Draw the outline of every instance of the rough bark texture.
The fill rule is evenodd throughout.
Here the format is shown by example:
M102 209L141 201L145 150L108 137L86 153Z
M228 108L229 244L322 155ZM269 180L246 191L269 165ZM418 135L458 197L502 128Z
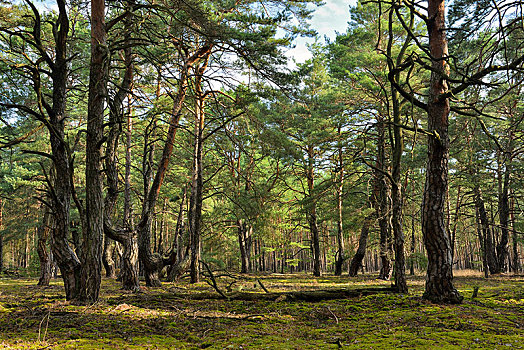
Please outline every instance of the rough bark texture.
M0 274L3 270L3 248L4 244L3 239L3 235L1 232L1 231L3 228L3 199L4 198L0 197Z
M239 246L241 261L241 273L246 273L250 272L249 269L249 260L247 250L247 239L248 241L246 225L242 219L237 220L238 232L238 236Z
M479 223L481 228L482 238L483 256L485 256L486 263L490 273L492 274L500 272L498 261L496 255L495 245L493 241L493 235L483 199L481 190L477 182L474 187L475 204L478 215Z
M369 233L369 229L373 220L375 216L375 212L365 217L364 222L363 222L359 239L359 244L356 252L354 256L351 261L349 268L349 277L357 277L358 271L362 266L362 262L364 258L367 246L367 241Z
M311 248L313 259L313 276L321 276L321 267L320 240L317 222L316 207L316 201L313 197L314 185L314 148L311 146L307 146L307 152L308 156L306 174L308 187L308 191L307 195L311 202L306 205L308 206L307 213L307 218L311 235Z
M190 198L188 215L191 251L190 274L190 279L191 283L197 283L200 279L201 232L201 223L203 192L203 136L205 117L205 98L202 87L202 78L207 66L209 58L209 53L204 59L202 64L196 69L195 86L195 133L192 176Z
M515 199L512 195L511 204L510 214L512 229L512 249L513 253L512 266L512 270L515 274L519 273L521 269L519 256L518 243L518 236L517 231L515 226L516 222L515 213Z
M344 177L343 154L342 146L338 146L338 163L337 167L338 171L337 186L337 233L336 237L337 241L337 251L335 259L335 275L339 277L342 273L342 269L345 259L346 261L344 250L343 223L343 193ZM338 130L339 136L341 133L341 129L339 126Z
M51 201L54 215L53 236L51 248L53 256L61 272L67 300L75 298L78 293L80 273L80 261L68 242L70 226L70 210L72 191L71 177L72 173L68 149L65 139L65 124L66 116L65 111L67 79L68 75L67 58L67 38L69 30L69 21L64 0L57 0L59 11L59 30L55 39L56 43L55 62L52 70L53 88L53 100L51 113L49 113L49 127L50 141L53 158L54 172L53 188Z
M101 146L103 137L104 105L107 94L106 87L109 52L106 42L105 19L105 5L104 0L91 0L91 54L89 88L87 132L86 139L86 222L85 233L82 243L82 263L79 295L77 301L83 303L90 303L98 301L101 279L102 261L101 263L104 226L103 194L102 187Z
M448 133L449 99L442 96L449 89L445 78L448 74L449 69L447 63L448 49L445 28L445 4L443 0L429 0L428 5L428 30L432 69L428 101L428 128L434 135L428 137L428 158L426 170L426 178L422 208L422 225L423 237L428 257L428 266L425 290L423 297L428 300L441 303L460 303L463 298L458 292L453 285L452 258L450 240L447 233L444 214L445 210L448 182L449 137Z
M499 212L499 220L501 231L499 242L497 246L497 253L499 272L508 272L509 252L509 221L510 215L509 196L509 192L511 168L511 151L505 151L503 155L503 164L505 169L503 171L499 171L499 177L502 176L498 200Z
M379 119L377 123L377 132L378 136L377 143L377 152L375 178L375 184L377 191L375 191L375 205L380 231L380 251L381 267L378 279L388 280L390 279L392 270L390 250L391 233L390 228L390 215L391 217L389 198L389 187L386 182L386 178L384 174L386 170L385 157L385 127L383 119Z
M401 160L404 149L403 135L402 134L399 102L396 90L392 89L393 112L394 122L393 132L394 136L394 141L392 163L392 225L394 241L395 260L394 265L394 287L398 293L408 293L405 271L405 259L404 244L405 240L403 226L403 195L401 177Z
M206 45L196 52L192 56L187 59L180 73L178 91L174 99L173 106L169 123L169 128L166 137L162 154L153 182L150 186L146 186L145 191L147 192L142 207L141 219L137 227L138 235L139 257L143 265L146 283L149 286L159 286L161 285L158 275L160 271L164 266L162 258L156 255L151 252L151 227L155 206L158 199L159 192L166 174L173 149L176 133L181 115L181 111L184 100L186 96L188 80L191 68L194 63L211 50L212 45Z
M52 259L51 252L47 248L47 243L50 236L52 220L51 213L50 209L46 207L43 214L42 223L37 229L37 235L38 239L37 244L37 251L39 259L40 265L40 275L39 280L37 285L42 286L48 286L51 278L51 265Z
M113 258L113 253L114 241L107 237L105 237L104 240L104 246L102 258L102 261L106 275L106 277L110 278L114 278L115 276L115 264Z
M112 220L119 193L119 185L117 163L117 154L118 142L122 132L121 126L124 120L123 104L132 89L134 66L131 44L132 16L128 15L124 20L124 40L127 44L124 50L124 63L125 67L122 80L113 98L109 100L110 112L109 117L110 129L107 137L104 160L107 188L104 204L104 232L106 236L120 243L123 247L122 264L119 278L122 282L122 288L126 290L140 291L137 267L137 255L138 249L136 235L130 221L130 171L131 157L130 153L131 139L131 116L127 115L126 154L124 209L124 227L115 227ZM127 4L128 10L132 6L133 2L128 0ZM103 254L106 256L106 249Z

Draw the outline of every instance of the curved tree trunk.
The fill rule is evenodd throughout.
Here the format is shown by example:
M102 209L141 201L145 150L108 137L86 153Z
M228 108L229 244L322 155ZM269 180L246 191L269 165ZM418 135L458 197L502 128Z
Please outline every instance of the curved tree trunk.
M365 217L363 222L359 239L359 244L356 252L354 256L351 261L349 268L349 277L356 277L359 269L363 266L362 263L366 252L368 235L369 235L369 229L372 222L375 216L375 213L372 213Z
M54 220L51 249L54 258L61 272L64 284L66 299L71 300L76 298L79 290L80 262L77 256L69 244L70 218L70 209L72 193L72 173L70 157L65 139L65 115L66 90L68 75L67 38L69 30L69 21L64 0L57 0L59 11L59 30L55 38L56 44L55 63L52 71L53 87L53 99L52 110L49 116L49 130L54 169L54 177L51 185L53 189L51 201L53 210Z
M115 276L115 269L112 250L113 250L113 242L115 242L109 239L111 238L105 237L104 240L104 245L102 258L102 262L106 273L106 277L110 278L114 278Z
M133 81L134 65L131 45L132 15L128 14L124 20L124 40L127 44L124 50L124 60L125 68L122 80L112 100L109 100L110 112L109 116L110 128L107 138L104 158L104 162L107 185L107 191L104 201L104 232L106 236L106 240L110 238L120 243L123 247L122 264L119 278L122 282L123 290L140 291L137 267L138 249L136 235L132 226L130 216L130 171L131 157L130 153L131 139L131 116L127 115L126 150L126 159L124 199L124 228L117 228L113 226L112 219L118 198L119 186L117 163L117 151L119 139L122 133L121 126L123 122L123 104L132 89ZM127 8L133 7L134 1L127 1Z
M449 71L447 60L448 53L445 26L445 5L444 0L428 0L428 19L429 46L432 59L432 69L428 101L428 128L435 134L428 137L428 158L426 170L426 178L422 208L422 227L424 242L428 257L428 267L424 298L433 302L454 303L460 303L463 298L458 292L453 285L452 258L450 238L448 236L444 217L448 184L448 161L449 151L448 118L450 109L449 99L442 96L449 89L445 78Z

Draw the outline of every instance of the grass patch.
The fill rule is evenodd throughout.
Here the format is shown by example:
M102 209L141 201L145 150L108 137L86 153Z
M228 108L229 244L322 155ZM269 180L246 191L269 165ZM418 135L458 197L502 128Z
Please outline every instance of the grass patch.
M103 282L100 302L89 306L75 306L65 301L61 281L53 281L50 287L42 288L36 286L37 279L23 278L1 278L0 283L0 348L25 349L259 349L347 349L438 348L444 349L483 348L516 349L523 348L524 324L524 277L498 276L486 280L478 275L466 274L456 276L456 285L466 298L463 304L452 306L432 304L422 300L423 276L409 277L410 295L402 295L381 293L328 301L314 302L279 300L217 300L215 291L203 283L193 287L184 280L176 285L166 283L160 288L144 288L141 293L133 294L122 291L117 282L105 278ZM374 276L361 276L354 279L326 276L317 279L306 275L270 275L256 276L238 282L233 286L245 292L264 293L255 280L261 279L265 287L272 292L285 292L301 290L358 289L365 287L389 286L390 282L376 280ZM474 287L479 287L478 296L472 299Z

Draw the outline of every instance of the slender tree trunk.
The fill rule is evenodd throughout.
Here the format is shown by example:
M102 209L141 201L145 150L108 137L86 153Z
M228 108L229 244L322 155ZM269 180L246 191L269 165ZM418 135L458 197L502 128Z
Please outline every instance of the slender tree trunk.
M493 236L492 231L488 217L486 212L485 207L484 201L482 197L482 192L477 182L474 187L475 202L475 206L478 213L479 220L482 231L483 245L483 249L486 260L487 265L491 274L498 273L500 270L499 266L499 262L496 255L495 245L493 241Z
M241 273L248 273L249 271L249 262L248 255L246 251L246 226L242 219L238 219L240 220L237 220L238 230L238 235L239 247L241 258Z
M509 222L510 215L509 196L509 192L511 168L511 151L505 151L503 155L504 171L498 172L503 176L502 187L499 193L498 203L499 209L499 219L501 230L500 240L497 246L497 255L500 272L508 272L509 252Z
M369 229L374 218L376 214L375 213L371 213L364 218L364 222L362 224L361 231L359 239L359 244L356 252L354 256L351 261L349 268L349 277L356 277L359 269L363 267L362 262L365 256L367 245L367 241L369 233Z
M519 273L521 269L519 256L518 245L518 236L517 231L515 226L516 222L515 213L515 201L514 197L512 197L511 202L511 207L510 214L512 230L512 241L513 259L512 261L513 271L516 275L517 274Z
M344 176L343 155L343 151L342 146L338 146L338 163L337 168L338 172L337 195L337 237L336 235L337 243L337 251L335 261L335 275L339 277L342 273L342 269L345 259L346 261L344 250L343 223L343 194ZM341 129L339 126L338 130L339 138L341 133Z
M308 220L311 236L311 246L313 258L313 276L321 276L320 245L320 239L317 221L316 205L316 201L313 197L314 183L314 150L312 146L307 146L308 157L307 172L308 194L307 194L312 203L307 203L308 207Z
M486 242L485 237L483 233L483 227L481 223L479 209L476 205L475 209L477 225L477 233L479 241L480 247L480 252L482 261L484 276L486 278L490 277L489 276L489 270L487 257L486 246Z
M183 103L186 95L188 79L192 65L206 55L210 54L212 47L211 43L207 43L186 60L178 81L179 89L174 99L169 126L161 158L152 184L150 188L144 190L147 192L145 198L142 208L141 219L138 225L138 234L139 256L144 268L145 279L148 286L159 286L161 285L158 275L160 271L164 266L164 262L162 258L158 256L154 256L151 251L151 226L154 209L158 198L159 192L167 172L170 158L173 151L175 137L179 122Z
M0 273L4 270L3 257L4 243L2 231L3 227L3 199L4 198L0 197Z
M200 274L201 236L201 222L203 191L203 134L205 118L205 99L202 88L202 76L207 66L209 55L208 55L201 66L197 70L197 74L195 78L195 135L193 161L192 178L189 209L188 216L191 247L191 258L190 271L191 283L195 283L199 282Z
M445 12L445 0L428 0L428 23L429 45L432 67L428 100L428 128L434 135L428 137L428 158L426 170L426 180L422 208L422 228L424 241L428 257L428 267L424 298L433 302L454 303L460 303L463 298L453 286L453 279L450 237L448 237L444 215L448 184L449 137L448 133L449 99L441 96L449 90L445 77L450 72L447 62L448 52L446 35Z
M51 278L51 255L47 248L47 242L50 236L51 229L52 223L52 217L50 209L47 207L45 207L41 226L37 228L38 239L37 246L37 252L39 257L40 267L40 275L38 283L38 286L48 286Z
M385 156L385 127L383 119L380 118L377 123L377 132L378 136L377 145L377 153L375 177L378 190L378 195L376 198L376 208L380 231L380 253L381 267L378 279L388 280L390 279L392 270L390 251L390 215L389 190L384 173L386 171Z

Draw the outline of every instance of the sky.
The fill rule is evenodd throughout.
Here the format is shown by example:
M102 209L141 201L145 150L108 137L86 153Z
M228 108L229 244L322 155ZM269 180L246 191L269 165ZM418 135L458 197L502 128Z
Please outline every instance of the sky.
M316 9L310 22L312 28L316 30L323 43L325 35L326 36L333 40L336 32L342 33L346 31L349 18L349 6L355 6L357 0L324 0L324 5ZM314 42L314 38L300 38L296 40L296 47L293 49L287 52L288 57L293 59L300 64L311 57L306 45Z

